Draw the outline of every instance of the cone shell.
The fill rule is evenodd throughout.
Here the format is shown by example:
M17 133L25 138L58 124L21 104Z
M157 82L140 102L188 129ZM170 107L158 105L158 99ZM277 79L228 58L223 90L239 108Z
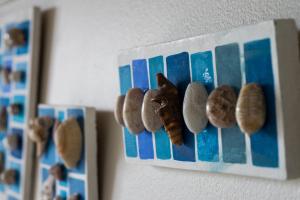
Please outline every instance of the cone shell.
M50 175L43 184L42 186L41 199L44 200L52 200L55 190L54 186L55 182L55 181L54 177Z
M12 151L18 149L20 141L20 137L18 135L14 134L11 134L7 135L3 141L3 143L6 149L7 147L7 149Z
M2 183L7 184L5 185L10 185L16 183L17 175L17 171L14 169L8 169L1 173L0 178Z
M125 126L125 124L123 118L123 109L125 97L125 95L122 95L118 96L116 104L114 113L115 119L120 125Z
M187 127L192 133L196 134L200 132L206 127L208 120L206 114L206 104L208 96L207 92L205 88L202 84L195 82L189 84L186 90L184 99L183 104L183 115L185 123Z
M158 92L154 98L151 100L161 105L159 106L158 110L157 111L164 126L172 143L176 145L180 145L183 144L182 127L182 113L178 91L176 87L160 73L159 73L155 76L157 76L157 81L159 88L158 87Z
M55 131L54 136L54 140L58 153L64 162L65 165L68 169L76 167L77 164L81 157L82 147L82 133L79 125L76 119L74 118L69 118L60 124Z
M142 120L145 127L148 131L153 132L154 132L161 128L162 124L162 123L158 114L156 111L161 106L157 103L152 101L153 98L157 95L158 91L156 90L148 90L145 95L144 98L142 108Z
M235 110L237 99L236 93L232 87L225 85L224 85L217 88L209 95L206 107L206 111L209 121L215 126L219 128L227 128L232 126L236 123L235 114Z
M264 95L263 90L258 84L253 83L243 86L242 89L241 89L237 103L236 110L236 116L237 122L240 128L244 133L251 134L256 132L263 127L264 124L266 119L266 108L265 99Z
M144 95L142 90L138 88L133 88L128 91L125 98L123 110L123 116L124 122L129 131L134 134L138 134L142 132L144 130L144 126L142 120L141 114L143 99Z

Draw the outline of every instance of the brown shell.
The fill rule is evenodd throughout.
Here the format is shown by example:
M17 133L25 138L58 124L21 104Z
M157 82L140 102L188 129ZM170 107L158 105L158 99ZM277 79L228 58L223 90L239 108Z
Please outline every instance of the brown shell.
M227 128L233 126L236 122L235 113L235 109L237 100L237 96L233 88L229 86L225 85L223 85L213 90L211 94L209 96L207 101L206 110L207 116L210 122L215 126L219 128Z
M52 166L51 167L49 171L52 176L56 179L61 181L65 179L66 174L66 170L63 164L58 163Z
M3 131L7 129L7 121L8 123L7 119L8 115L7 116L7 111L6 107L2 106L4 107L1 107L0 112L0 131Z
M1 70L2 82L5 86L6 85L10 83L10 73L11 73L9 69L5 68L2 68Z
M3 141L3 144L5 148L12 151L18 149L18 148L20 144L20 137L16 134L10 134L6 136Z
M9 78L10 76L10 81L17 82L21 82L23 78L24 74L25 76L24 72L20 71L13 71L11 72Z
M12 28L7 31L4 36L4 41L7 48L11 48L17 46L23 45L25 42L25 36L22 30L17 28Z
M157 76L157 82L159 87L156 96L151 100L158 103L160 104L160 105L157 111L170 138L172 143L176 145L180 145L183 144L183 138L182 133L183 135L182 122L182 115L179 96L177 88L168 80L165 78L163 74L159 73L155 76Z
M78 194L74 194L69 197L68 196L68 200L80 200L80 195Z
M266 119L266 107L264 93L262 88L258 84L252 83L250 84L244 85L241 90L238 99L236 109L236 118L239 126L242 131L243 132L249 134L256 132L263 127L264 124Z
M1 173L0 178L1 182L7 185L10 185L16 183L17 175L17 171L14 169L8 169Z
M0 152L0 174L4 171L5 167L5 156L4 152Z
M81 129L76 119L74 118L69 118L61 123L57 128L55 131L54 136L54 140L58 153L64 162L65 165L68 169L76 167L77 164L81 157L82 147L82 134Z
M9 110L12 115L17 115L22 111L23 107L23 105L18 103L14 103L9 106Z

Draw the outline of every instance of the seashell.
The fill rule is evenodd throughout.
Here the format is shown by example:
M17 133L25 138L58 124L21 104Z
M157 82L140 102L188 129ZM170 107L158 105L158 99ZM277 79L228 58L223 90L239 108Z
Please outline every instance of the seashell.
M74 118L70 118L59 124L59 125L55 131L54 136L54 140L58 153L64 162L65 165L68 169L76 167L77 164L81 157L82 147L82 134L81 129L76 119Z
M43 184L42 186L41 197L42 200L52 200L53 196L54 196L55 186L55 181L54 177L50 175Z
M26 77L24 77L25 75L23 71L14 71L10 73L9 77L10 81L17 82L22 82L22 80Z
M159 107L160 105L157 103L152 101L153 98L157 95L158 91L156 90L148 90L145 95L144 98L142 108L142 120L145 127L148 131L153 132L154 132L161 128L162 124L162 123L158 114L156 111Z
M56 196L56 198L55 196L53 200L62 200L64 199L60 196Z
M236 109L236 116L237 122L242 132L249 134L256 132L263 127L264 124L266 119L266 107L264 93L262 87L257 84L253 83L245 85L244 85L241 90L238 99Z
M23 105L19 103L12 103L9 107L9 112L13 115L19 115L17 114L21 113L22 109L23 109Z
M144 95L142 90L138 88L132 88L134 89L130 89L127 93L124 101L123 114L124 123L131 133L136 134L141 133L144 129L144 127L141 116L141 112L143 100Z
M4 42L6 47L8 48L12 48L18 46L24 45L25 43L25 36L22 30L17 28L12 28L5 33L4 38Z
M114 113L115 119L120 125L125 126L123 118L123 109L125 97L125 95L121 95L119 96L118 96L115 109Z
M10 83L10 79L9 76L10 78L10 73L11 73L9 69L7 68L2 68L1 71L2 82L5 86L6 85Z
M206 110L207 116L210 122L215 126L219 128L226 128L230 127L234 125L236 121L235 116L235 109L237 98L236 94L233 88L229 86L225 85L223 85L213 90L211 94L209 96L207 101Z
M0 173L2 173L4 171L5 167L5 156L4 152L0 152Z
M68 196L68 200L80 200L80 194L74 194L69 197Z
M177 88L168 80L165 78L163 74L159 73L155 76L157 76L157 82L159 87L158 91L156 95L152 100L153 101L160 104L159 109L158 107L157 111L164 126L170 138L172 143L176 145L180 145L183 144L183 135L182 137L183 132L182 125L182 116L179 96Z
M40 157L44 151L45 148L48 140L49 134L49 129L53 124L53 119L49 118L51 117L43 116L45 117L41 117L34 119L31 120L30 119L27 133L29 138L37 144L37 156Z
M17 177L17 171L14 169L7 169L9 170L5 170L1 173L0 177L1 183L8 185L10 185L16 183Z
M3 144L5 148L11 151L18 149L18 148L20 144L20 137L16 134L10 134L8 135L7 135L3 141Z
M66 176L66 170L63 164L58 163L54 165L50 168L49 173L56 179L60 181L64 180Z
M0 110L0 131L5 131L7 128L7 124L8 122L7 119L8 121L7 116L8 118L7 114L7 110L6 107L2 106Z
M207 92L205 88L202 84L195 82L189 84L185 93L183 104L183 117L188 129L193 133L196 134L203 130L206 126L208 121L206 114L206 104L208 96Z

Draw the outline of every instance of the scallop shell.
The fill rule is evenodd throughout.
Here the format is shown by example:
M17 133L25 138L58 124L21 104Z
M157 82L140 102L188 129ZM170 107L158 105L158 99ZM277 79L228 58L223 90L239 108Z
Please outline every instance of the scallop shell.
M55 181L54 177L50 175L43 184L42 186L41 197L42 200L52 200L54 194L55 188Z
M124 122L129 131L134 134L138 134L142 132L144 130L144 126L142 121L141 112L143 100L144 95L142 90L138 88L133 88L128 91L125 98L123 110L123 116Z
M6 107L2 106L0 110L0 131L5 131L7 128L7 116L8 118L7 114L7 110Z
M236 122L235 114L235 110L237 99L236 93L232 87L225 85L223 85L213 90L211 94L209 96L207 101L206 110L207 116L210 122L215 126L219 128L227 128L233 126Z
M256 132L263 127L264 124L266 119L266 107L264 93L262 88L258 84L252 83L250 84L244 85L241 90L238 99L236 109L236 116L237 122L242 132L249 134Z
M120 125L125 126L123 118L123 109L125 97L125 95L121 95L119 96L118 96L115 109L114 113L115 119Z
M195 82L189 84L186 90L183 103L183 116L185 123L187 127L192 133L196 134L200 132L206 127L208 120L206 114L206 104L208 96L207 92L205 88L202 84Z
M5 148L11 151L18 149L18 148L20 144L20 137L18 135L14 134L11 134L7 135L3 141L3 144Z
M76 119L74 118L69 118L61 123L57 128L55 131L54 136L54 140L58 153L64 162L65 165L68 169L76 167L77 164L81 157L82 147L82 134L81 129Z
M180 145L183 144L183 138L182 133L183 135L182 122L182 116L179 96L177 88L167 79L165 78L163 74L159 73L155 76L157 77L157 81L159 88L158 87L158 92L154 98L151 100L161 105L159 106L158 110L157 111L164 126L170 138L172 143L176 145Z
M1 182L7 185L10 185L16 183L17 177L17 171L14 169L8 169L1 173L0 178Z
M158 91L156 90L148 90L145 95L144 98L142 108L142 120L145 127L148 131L153 132L154 132L161 128L162 124L162 123L158 114L156 111L160 106L158 103L152 101L153 98L157 95Z
M50 174L56 179L60 181L64 180L66 175L66 170L63 164L58 163L52 166L51 167L49 171Z

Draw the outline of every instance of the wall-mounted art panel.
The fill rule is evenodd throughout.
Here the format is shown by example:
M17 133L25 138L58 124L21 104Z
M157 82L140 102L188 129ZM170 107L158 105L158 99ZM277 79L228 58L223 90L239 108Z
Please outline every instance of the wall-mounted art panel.
M40 199L47 198L51 199L55 197L62 199L68 199L71 197L77 198L82 200L93 199L98 199L98 193L97 158L97 146L96 123L96 111L92 108L77 106L61 106L39 105L38 112L38 119L49 119L51 122L47 129L48 134L47 139L39 160L39 186L38 190Z
M206 35L150 46L129 50L122 51L119 57L118 68L120 83L120 95L126 95L125 100L126 107L127 91L132 88L139 88L145 93L150 89L155 89L159 88L156 78L158 73L162 73L177 88L181 103L184 97L188 83L197 82L204 85L209 95L216 88L222 85L231 86L238 95L241 88L247 83L257 83L262 87L265 99L265 122L262 128L252 134L243 134L237 123L227 128L218 128L211 123L207 123L205 129L195 134L190 132L184 123L182 129L183 145L173 145L164 127L154 132L150 132L144 129L138 133L132 133L126 123L126 118L123 130L124 146L124 152L127 160L134 163L143 163L175 168L234 174L280 179L298 176L300 171L297 155L300 151L299 124L296 120L300 110L297 101L299 101L299 79L300 73L297 32L293 20L276 20L239 28L224 32ZM117 117L122 121L121 105L116 112ZM174 130L173 123L169 130Z
M26 138L26 130L29 118L35 117L37 82L39 54L40 32L40 25L41 15L38 8L25 8L20 10L14 10L10 13L1 16L0 29L0 69L1 73L0 82L0 99L1 117L0 122L1 126L0 141L0 152L4 157L1 164L5 165L1 168L0 195L0 199L29 200L33 198L33 159L33 145L31 141Z

